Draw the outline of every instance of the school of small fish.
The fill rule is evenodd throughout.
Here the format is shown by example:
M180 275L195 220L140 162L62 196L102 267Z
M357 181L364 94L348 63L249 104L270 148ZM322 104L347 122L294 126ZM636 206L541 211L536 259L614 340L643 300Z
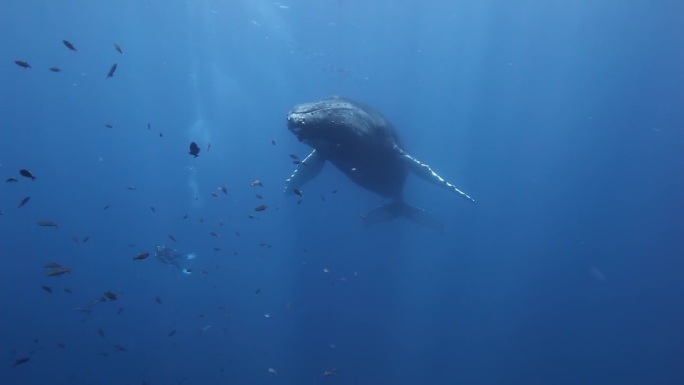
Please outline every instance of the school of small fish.
M32 195L14 197L8 209L22 209L22 213L29 211L36 205L45 205L45 195L32 193L38 190L50 189L42 181L56 177L48 174L55 172L50 164L37 162L26 166L33 169L24 168L17 170L15 174L5 176L6 186L29 184L25 190ZM88 297L74 306L69 307L68 311L76 311L83 317L88 317L95 311L103 313L98 317L118 316L125 317L129 315L130 309L123 314L127 299L136 295L120 287L108 288L103 288L94 293L83 293ZM37 289L43 291L45 298L55 299L62 293L69 295L77 291L69 287L76 275L80 274L77 260L68 256L60 256L56 255L48 257L66 261L67 266L57 262L47 262L42 265L44 284ZM91 239L90 235L77 235L73 233L86 232L87 228L74 229L74 224L69 215L61 215L55 214L45 218L39 217L33 219L33 223L47 230L35 230L51 236L62 236L72 240L74 247L83 247ZM137 248L131 252L122 254L121 263L130 263L136 269L149 269L151 262L147 259L154 260L154 247L150 245L139 247L137 243L128 243L127 246ZM90 330L91 334L97 334L101 340L100 344L111 341L110 350L103 349L98 353L106 358L111 352L126 353L129 347L124 343L116 341L119 336L110 330L107 334L104 328L98 327ZM221 150L221 143L217 143L213 147L211 142L201 143L192 140L186 150L191 162L201 161L213 149L209 155ZM256 222L268 216L267 209L272 213L280 208L274 204L270 210L269 205L261 203L251 206L242 208L243 214ZM40 359L40 353L32 352L24 356L16 356L11 366L18 367L31 366L33 362ZM224 199L227 203L233 194L226 185L221 183L209 195L220 203ZM146 187L132 175L128 182L137 183L120 186L119 188L131 191L131 196L137 197L141 196ZM204 232L210 235L214 242L220 242L226 248L230 238L241 240L241 231L234 230L235 237L223 237L217 229ZM107 84L117 81L115 74L119 71L128 70L124 62L120 68L118 63L113 63L108 70L102 69ZM163 334L171 341L192 333L177 326L168 327L176 323L167 325L167 330ZM291 311L295 302L289 301L282 304L282 310L272 309L262 315L266 318L274 320L282 316L282 311ZM109 215L125 204L119 202L111 203L104 201L97 206L98 212L104 215ZM266 191L263 180L255 178L248 182L250 187L257 187L260 193L254 195L260 202L267 198L267 194L261 192ZM105 128L102 132L115 132L121 129L122 121L113 119L103 124ZM149 212L159 215L175 208L160 204L150 206L148 201ZM200 225L204 223L204 218L190 217L191 214L180 212L176 218L181 221L191 218L187 223L194 222ZM251 300L255 297L262 298L269 295L268 290L259 286L254 290L255 285L248 290L253 292ZM74 42L64 39L61 43L78 58L81 53ZM178 236L169 233L166 237L173 242L185 241L190 237L185 231L179 231ZM203 333L216 333L227 330L228 326L212 328L210 323L198 330ZM218 271L221 267L218 263L215 267L208 266L194 270L202 275ZM16 65L24 70L36 70L28 60L14 60ZM171 305L165 304L160 295L147 298L148 303L155 302L162 309ZM54 73L62 73L70 71L66 66L59 67L47 65L43 67ZM337 373L340 369L333 368L317 372L325 378ZM270 249L274 246L268 242L261 242L253 245L263 249ZM117 55L124 55L124 49L117 43L113 43L113 47ZM269 374L278 375L280 369L284 372L285 368L278 369L265 365ZM299 156L295 154L287 154L294 164L300 163ZM293 191L300 202L304 195L300 188ZM67 349L67 343L59 342L55 346L61 350ZM230 314L226 308L219 306L226 318L230 318ZM217 245L211 249L217 253L222 253L224 249ZM98 247L97 237L93 236L92 247ZM152 124L148 122L142 127L152 131ZM238 256L239 252L236 245L231 256ZM272 146L276 146L276 139L272 138L270 142ZM183 269L186 274L192 273L193 269ZM224 227L224 221L220 220L217 226ZM87 44L79 45L85 51ZM184 228L176 224L168 224L175 227ZM111 272L108 274L124 274L120 272ZM106 310L106 307L116 306L111 310ZM164 135L159 131L158 135L161 139ZM0 210L0 216L7 212ZM112 305L111 302L115 302L121 306ZM204 318L205 314L200 314L200 318ZM240 185L246 185L244 180ZM64 233L68 230L71 235ZM98 127L102 127L102 120ZM326 267L325 272L330 273ZM175 341L172 346L177 346ZM129 59L128 54L124 58ZM196 195L195 200L200 199ZM125 282L124 276L121 282ZM244 238L249 238L249 234Z

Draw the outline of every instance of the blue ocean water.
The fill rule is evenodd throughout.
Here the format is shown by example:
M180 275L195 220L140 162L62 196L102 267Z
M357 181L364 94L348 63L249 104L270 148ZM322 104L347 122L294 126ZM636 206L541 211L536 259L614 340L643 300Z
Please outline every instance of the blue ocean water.
M0 1L0 178L0 308L0 384L684 384L684 223L681 200L684 195L684 6L675 1L395 1L305 0L54 2ZM409 152L478 200L475 205L411 176L405 186L406 201L429 211L445 224L443 235L404 219L364 228L359 215L387 201L356 185L330 165L297 198L281 193L295 167L289 154L303 158L311 150L287 131L285 115L295 105L337 94L374 106L394 123ZM179 266L163 263L153 255L158 245L173 249ZM58 263L70 272L48 277L46 263ZM201 146L198 158L187 154L192 141ZM21 168L32 171L35 181L19 174ZM152 254L144 260L133 260L141 251ZM37 225L52 220L58 227Z

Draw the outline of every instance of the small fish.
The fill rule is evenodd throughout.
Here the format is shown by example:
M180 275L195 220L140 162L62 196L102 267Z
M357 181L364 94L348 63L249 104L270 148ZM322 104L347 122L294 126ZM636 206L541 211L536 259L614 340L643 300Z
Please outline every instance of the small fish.
M42 227L51 227L58 228L58 224L56 222L48 220L40 220L42 221L38 221L37 224Z
M115 349L120 352L126 352L127 350L126 348L121 345L118 344L114 346Z
M118 315L122 314L123 310L124 312L124 307L120 307L117 312L116 315Z
M63 291L70 294L72 293L72 290L68 288L64 288Z
M66 345L64 342L60 342L59 344L58 342L56 346L61 349L64 349Z
M108 123L108 124L103 125L107 128L111 128L115 127L113 125Z
M151 209L152 213L156 213L156 210L154 206L150 206L150 211Z
M217 192L213 191L211 194L211 196L215 198L219 198L219 194Z
M26 357L22 357L18 359L17 359L14 364L13 367L17 367L18 366L26 363L30 361L30 358Z
M213 251L218 252L222 251L220 250L222 249L218 247L214 247L213 250Z
M269 206L265 205L260 205L258 206L254 209L254 210L258 212L263 211Z
M263 187L263 185L261 181L262 180L256 179L251 182L250 181L250 186L258 186Z
M303 194L302 190L298 189L294 189L293 192L297 195L301 197L303 196Z
M72 235L72 240L76 243L80 243L80 239L75 235L73 237Z
M188 214L186 214L181 218L183 219L187 219L188 218Z
M209 151L211 148L211 144L212 146L211 142L208 142L206 151Z
M114 74L117 68L117 64L116 63L112 65L106 77L106 79L113 77Z
M142 260L148 258L150 254L146 252L139 252L134 258L133 256L133 260Z
M301 161L297 160L293 160L292 163L295 164L300 165L298 164L302 163Z
M278 374L277 370L273 368L268 368L268 372L273 374L276 375Z
M120 45L116 43L113 44L115 50L121 54L125 54L124 53Z
M158 138L162 138L163 137L163 133L161 131L158 136L160 137Z
M170 337L176 334L176 330L174 329L175 330L171 330L167 335L167 337Z
M51 294L52 292L53 294L53 291L51 287L44 285L42 286L41 286L43 290Z
M109 203L107 206L106 204L103 208L103 210L106 210L110 208L111 206Z
M51 268L49 269L58 268L62 268L62 265L58 263L50 262L43 265L44 268Z
M105 291L104 294L105 297L111 301L114 301L118 299L118 295L110 291Z
M272 139L271 142L274 147L276 144L276 140L274 139Z
M155 296L155 300L157 303L161 305L162 303L163 305L163 303L162 299L158 296Z
M61 72L61 69L57 67L50 67L49 70L56 73Z
M326 199L324 195L322 193L320 196L322 201L326 201Z
M135 186L131 185L127 186L127 189L133 191L137 190L137 188Z
M83 243L87 243L89 241L90 237L91 236L85 236L82 241Z
M258 199L263 199L263 195L259 194L255 194L255 197Z
M217 238L221 237L219 236L221 235L215 232L209 232L210 235L215 237Z
M67 268L53 268L55 269L48 270L45 274L45 275L50 276L56 276L71 272L71 269Z
M63 44L70 50L74 51L78 51L77 50L72 43L66 40L63 40Z
M261 288L257 288L255 292L255 296L256 295L260 294L261 290Z
M150 130L151 130L151 124L149 123L147 123L147 129Z
M21 67L25 69L29 68L33 68L29 65L29 63L25 61L16 60L15 63L16 64Z
M198 157L200 150L199 146L194 142L192 142L191 141L189 149L190 148L189 154L195 157Z
M298 160L300 158L295 154L289 154L289 157L294 160Z
M18 182L18 179L17 179L13 177L9 177L11 178L7 178L6 181L8 183L14 183Z
M175 242L178 240L172 235L168 235L168 238Z
M221 185L220 187L219 185L220 190L226 195L228 194L228 190L226 186L225 185Z
M103 338L105 338L105 334L103 330L104 329L99 328L101 329L98 329L98 334Z
M19 170L20 175L21 175L32 180L35 180L36 178L30 170L24 169L20 169L22 170Z
M24 206L30 199L30 196L28 196L22 199L22 200L17 207L20 208Z

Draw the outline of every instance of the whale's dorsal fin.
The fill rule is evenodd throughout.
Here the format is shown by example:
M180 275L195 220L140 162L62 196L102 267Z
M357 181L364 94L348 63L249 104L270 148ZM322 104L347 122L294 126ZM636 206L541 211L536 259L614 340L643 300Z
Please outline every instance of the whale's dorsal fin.
M321 171L325 163L325 159L314 150L301 162L300 162L292 175L286 181L285 194L294 194L295 190L299 189L318 175Z
M443 178L434 171L432 170L430 166L420 161L403 151L399 147L395 146L395 150L399 152L401 159L405 161L412 173L431 183L439 186L456 193L475 204L475 200L467 194Z

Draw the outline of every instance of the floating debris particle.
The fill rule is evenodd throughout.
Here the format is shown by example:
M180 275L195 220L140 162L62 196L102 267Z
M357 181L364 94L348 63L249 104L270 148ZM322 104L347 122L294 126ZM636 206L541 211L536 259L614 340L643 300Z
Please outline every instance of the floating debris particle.
M121 54L125 54L124 53L120 45L116 43L113 44L115 50Z

